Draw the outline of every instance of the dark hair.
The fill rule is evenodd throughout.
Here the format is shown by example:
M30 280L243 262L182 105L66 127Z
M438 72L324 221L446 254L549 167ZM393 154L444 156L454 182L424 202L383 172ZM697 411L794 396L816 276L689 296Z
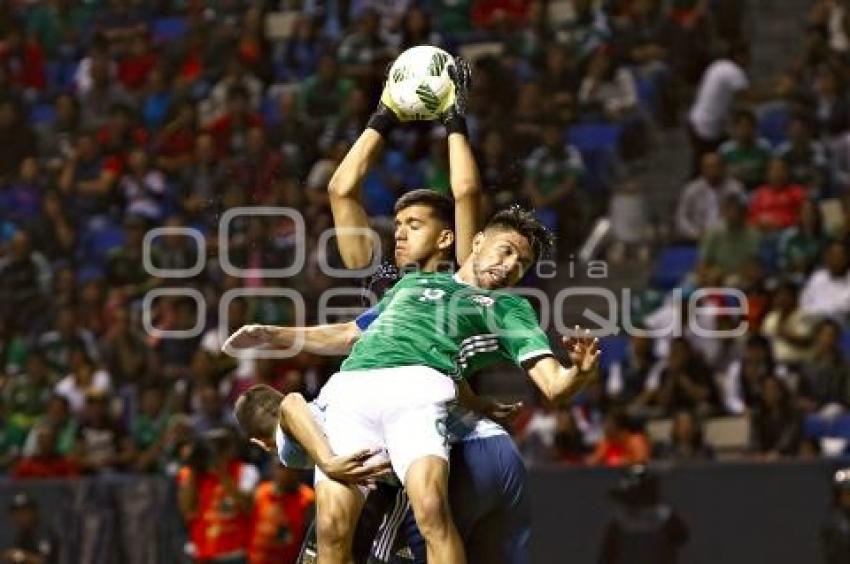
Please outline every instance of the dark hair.
M532 248L536 260L549 255L554 245L554 234L547 228L534 216L532 212L524 209L516 204L507 209L498 212L491 217L484 230L502 229L515 231L527 239Z
M454 203L450 198L432 190L428 189L417 189L409 192L400 197L396 202L394 208L394 213L396 214L409 207L420 205L429 207L437 218L444 223L450 228L454 229Z
M284 395L272 387L264 384L258 384L251 387L237 398L234 408L234 414L237 421L244 434L250 438L265 439L273 437L279 421L279 408Z

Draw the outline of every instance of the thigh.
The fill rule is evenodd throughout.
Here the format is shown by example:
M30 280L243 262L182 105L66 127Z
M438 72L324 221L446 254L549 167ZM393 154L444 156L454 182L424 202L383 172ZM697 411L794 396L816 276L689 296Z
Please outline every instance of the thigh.
M401 482L406 485L408 470L419 460L432 457L439 459L443 462L447 473L449 448L446 426L447 409L443 403L435 403L396 409L385 414L383 421L383 434L386 447L393 469Z
M353 538L357 521L362 510L365 498L357 487L344 484L330 480L324 480L317 483L315 488L316 500L316 511L318 523L333 523L334 528L340 527L344 530L347 537ZM322 526L319 526L319 534L321 535Z

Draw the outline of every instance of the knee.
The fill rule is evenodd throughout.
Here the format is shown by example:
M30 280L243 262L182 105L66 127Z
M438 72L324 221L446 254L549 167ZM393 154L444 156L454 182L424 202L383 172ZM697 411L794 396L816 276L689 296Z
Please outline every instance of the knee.
M349 534L343 520L330 512L326 511L324 512L318 512L316 519L317 539L320 545L327 547L333 547L339 549L343 548L347 545L347 541Z
M427 491L418 496L415 500L411 497L411 503L417 524L423 536L428 537L434 534L439 534L449 528L451 521L451 514L447 499L436 491Z

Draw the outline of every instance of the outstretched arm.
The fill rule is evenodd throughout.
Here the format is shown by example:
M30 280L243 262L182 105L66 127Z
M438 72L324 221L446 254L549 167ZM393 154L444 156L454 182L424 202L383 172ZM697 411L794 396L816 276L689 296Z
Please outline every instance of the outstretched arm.
M577 338L563 338L574 365L569 368L564 367L554 358L550 356L543 357L534 364L528 371L529 375L548 401L557 404L563 404L569 401L589 383L598 376L599 355L598 340L586 336Z
M285 327L266 325L246 325L242 327L229 337L222 347L222 351L233 356L241 349L258 348L287 349L300 346L302 351L314 354L325 355L347 355L360 335L360 331L355 322L351 322L308 327Z

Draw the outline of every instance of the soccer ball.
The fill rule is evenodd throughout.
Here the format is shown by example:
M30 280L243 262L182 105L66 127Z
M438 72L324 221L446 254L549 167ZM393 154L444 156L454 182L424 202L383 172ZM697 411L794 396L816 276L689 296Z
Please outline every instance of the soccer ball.
M444 50L431 46L416 46L405 51L395 60L388 73L385 91L382 99L387 106L391 108L402 121L421 120L433 120L446 111L455 100L455 86L449 74L449 68L455 65L453 57Z

